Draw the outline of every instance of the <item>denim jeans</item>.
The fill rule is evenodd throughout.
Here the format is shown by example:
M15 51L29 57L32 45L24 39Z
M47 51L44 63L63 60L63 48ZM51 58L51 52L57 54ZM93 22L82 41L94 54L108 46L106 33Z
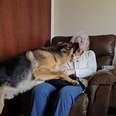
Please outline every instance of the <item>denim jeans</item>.
M51 116L68 116L70 111L71 107L75 101L75 98L81 94L82 90L82 89L79 85L77 86L68 85L63 87L58 91L57 96L57 98L54 104L55 104L55 109L53 109L53 115ZM47 102L51 93L55 91L57 88L51 84L44 82L46 83L43 83L35 87L33 91L33 104L32 109L31 116L44 116L45 109L47 104Z

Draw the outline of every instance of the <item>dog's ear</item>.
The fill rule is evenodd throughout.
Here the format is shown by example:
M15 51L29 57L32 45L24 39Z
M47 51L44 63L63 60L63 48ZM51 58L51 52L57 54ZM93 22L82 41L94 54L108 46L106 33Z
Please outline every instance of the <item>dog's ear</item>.
M32 51L27 51L26 53L26 57L29 61L33 62L31 61L35 61L33 60L35 59Z

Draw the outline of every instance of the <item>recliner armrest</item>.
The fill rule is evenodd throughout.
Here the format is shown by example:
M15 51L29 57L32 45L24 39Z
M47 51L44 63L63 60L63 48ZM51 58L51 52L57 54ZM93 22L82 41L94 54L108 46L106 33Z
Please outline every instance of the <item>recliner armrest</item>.
M108 71L104 70L101 70L99 71L94 75L91 77L90 77L87 91L88 93L89 99L88 114L90 116L106 116L108 110L109 104L110 95L113 82L114 82L114 77L112 73Z
M96 74L89 78L92 78L89 80L89 84L92 85L106 84L113 84L115 78L114 77L112 73L108 71L104 70L99 70Z

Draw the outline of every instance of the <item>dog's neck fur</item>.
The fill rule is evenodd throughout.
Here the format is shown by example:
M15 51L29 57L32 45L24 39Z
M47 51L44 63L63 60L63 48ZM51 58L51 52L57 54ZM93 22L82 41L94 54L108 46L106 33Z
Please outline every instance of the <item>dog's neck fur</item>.
M70 60L73 53L73 49L70 49L72 50L65 52L67 53L63 52L62 51L61 56L56 54L56 58L58 62L59 58L57 57L60 57L61 61L60 59L61 64L63 64L67 61Z

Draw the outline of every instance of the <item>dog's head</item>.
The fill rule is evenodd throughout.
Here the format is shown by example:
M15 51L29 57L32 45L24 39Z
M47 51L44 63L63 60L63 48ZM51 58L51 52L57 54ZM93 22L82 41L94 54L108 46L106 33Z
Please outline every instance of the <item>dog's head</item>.
M73 47L73 52L74 54L79 47L79 43L74 43L70 42L66 43L68 42L58 42L56 46L57 46L57 49L58 47L61 52L66 52L72 49Z

